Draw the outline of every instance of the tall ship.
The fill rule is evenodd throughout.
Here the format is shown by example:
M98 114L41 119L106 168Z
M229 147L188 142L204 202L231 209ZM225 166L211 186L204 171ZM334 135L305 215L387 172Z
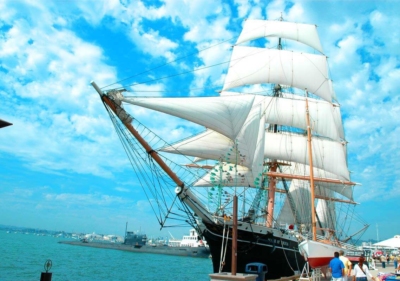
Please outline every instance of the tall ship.
M142 185L161 227L189 223L206 241L211 253L214 272L228 272L234 268L243 273L247 264L256 262L268 265L267 280L291 275L301 272L306 262L314 258L313 251L337 241L355 238L344 234L351 224L341 219L342 211L347 218L356 204L353 197L355 183L351 181L347 161L347 146L340 109L329 74L327 58L324 54L315 25L277 20L249 20L244 21L242 30L231 48L231 56L224 73L218 81L222 81L218 93L205 89L201 96L192 96L189 89L185 95L148 97L138 95L137 83L101 88L93 81L92 85L99 94L122 143L135 173L135 177ZM137 119L143 108L174 116L201 126L201 132L169 144L165 139L172 133L155 127L162 125L163 119L152 120L148 126ZM145 70L146 78L159 80ZM334 254L326 251L331 259ZM299 252L299 242L303 246ZM179 77L171 73L170 77Z

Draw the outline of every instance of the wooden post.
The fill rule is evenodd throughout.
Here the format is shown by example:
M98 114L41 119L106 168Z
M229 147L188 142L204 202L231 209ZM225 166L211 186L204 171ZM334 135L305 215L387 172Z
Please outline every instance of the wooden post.
M315 191L314 180L313 167L312 150L311 129L310 125L309 112L308 104L307 91L306 94L306 117L307 125L308 147L309 165L310 173L309 171L310 176L310 180L311 206L311 212L312 230L313 240L316 241L316 221L315 200Z
M236 193L233 198L233 220L232 239L232 254L231 269L231 273L232 275L236 275L237 271L237 209L238 199Z

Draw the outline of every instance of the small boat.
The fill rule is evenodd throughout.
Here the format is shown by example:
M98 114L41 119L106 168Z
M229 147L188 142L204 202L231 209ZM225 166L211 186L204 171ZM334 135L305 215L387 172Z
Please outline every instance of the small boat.
M201 239L195 229L191 229L189 235L184 235L182 239L178 240L174 238L168 240L168 246L173 247L208 247L203 239Z

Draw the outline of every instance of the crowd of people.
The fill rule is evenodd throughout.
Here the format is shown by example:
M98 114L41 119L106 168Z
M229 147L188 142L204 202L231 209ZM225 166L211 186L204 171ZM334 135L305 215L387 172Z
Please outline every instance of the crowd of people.
M379 258L380 261L382 265L382 268L386 268L386 263L389 267L391 261L392 261L394 265L394 269L395 267L396 271L399 271L400 269L400 256L391 256L388 254L384 255L381 255Z
M363 256L359 257L358 263L353 266L349 259L345 256L343 251L334 253L334 258L330 262L329 267L332 277L332 281L367 281L369 278L375 281L375 277L369 272L369 267L365 262L365 257ZM400 256L391 257L387 255L383 255L379 258L382 264L382 268L386 268L386 262L388 266L392 260L396 274L400 274Z
M365 257L361 256L358 263L354 266L353 271L353 276L352 273L352 264L349 259L344 256L344 251L334 252L334 258L330 262L329 266L332 276L332 281L367 281L367 276L371 278L371 279L375 281L375 279L369 271L368 267L365 263Z

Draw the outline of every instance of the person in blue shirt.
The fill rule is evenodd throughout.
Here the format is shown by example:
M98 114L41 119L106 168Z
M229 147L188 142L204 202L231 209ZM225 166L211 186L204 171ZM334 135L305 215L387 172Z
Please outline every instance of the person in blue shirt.
M329 266L332 276L333 281L343 281L344 272L344 268L345 268L343 263L339 258L339 252L334 252L334 258L330 261Z

